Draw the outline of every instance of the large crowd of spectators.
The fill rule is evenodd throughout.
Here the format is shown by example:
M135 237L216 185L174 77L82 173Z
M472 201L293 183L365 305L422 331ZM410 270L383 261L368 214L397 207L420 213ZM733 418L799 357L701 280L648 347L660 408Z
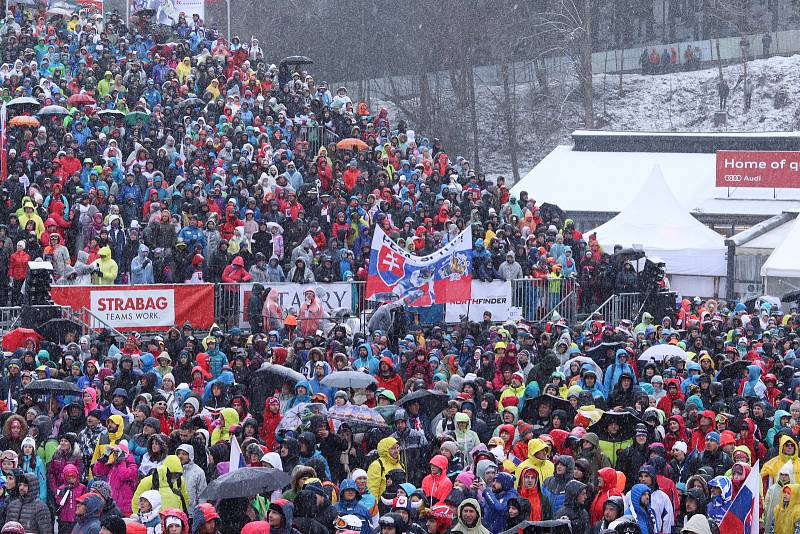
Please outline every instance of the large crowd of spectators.
M566 519L572 533L712 534L759 460L764 491L761 520L768 534L794 534L800 523L799 461L800 379L795 378L800 325L797 309L747 308L743 304L685 299L668 317L641 316L610 325L595 316L579 326L556 322L461 323L450 328L414 325L399 336L374 328L367 335L337 323L328 331L295 329L265 290L263 322L255 321L252 336L235 329L198 334L188 322L146 341L132 335L121 345L105 332L54 339L25 334L5 341L0 382L0 523L4 534L92 533L268 533L492 534L522 528L526 520ZM448 156L441 144L348 97L346 89L315 80L304 66L271 60L256 40L227 42L198 18L179 18L169 42L114 15L54 17L13 8L0 27L0 82L9 118L6 180L0 196L0 304L18 303L29 261L40 257L52 261L56 284L123 284L225 282L321 282L366 279L372 230L377 224L410 251L423 256L473 226L473 277L485 280L531 277L551 281L575 278L587 310L607 295L639 289L636 271L577 230L564 214L523 194L512 198L503 179L488 180L462 158ZM273 468L286 474L291 483L273 491L203 502L209 484L231 472L230 460L240 448L245 466ZM76 385L82 394L32 393L30 388L48 377ZM329 386L345 370L370 375L365 387ZM365 146L343 149L330 139Z

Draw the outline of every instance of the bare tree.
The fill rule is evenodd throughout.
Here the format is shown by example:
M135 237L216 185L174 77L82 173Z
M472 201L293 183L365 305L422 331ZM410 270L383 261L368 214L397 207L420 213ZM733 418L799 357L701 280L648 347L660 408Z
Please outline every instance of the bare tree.
M584 115L584 126L590 129L594 127L594 121L592 55L591 41L593 4L600 0L556 0L551 11L542 12L540 26L545 33L555 37L552 52L566 56L570 59L574 67L574 72L579 86L582 99Z

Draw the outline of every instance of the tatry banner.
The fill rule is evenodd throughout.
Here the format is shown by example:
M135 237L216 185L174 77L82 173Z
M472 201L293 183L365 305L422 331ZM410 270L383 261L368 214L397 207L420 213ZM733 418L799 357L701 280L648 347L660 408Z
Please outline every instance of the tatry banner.
M450 303L446 306L445 321L451 323L460 322L462 316L467 316L470 321L479 322L483 320L483 313L488 310L492 315L492 321L505 321L510 319L509 315L512 305L512 293L511 282L498 280L490 282L484 282L477 280L472 280L472 296L471 300L454 303Z
M388 237L380 227L376 227L371 246L368 280L366 286L366 298L370 300L389 301L405 298L408 306L426 306L464 301L471 297L472 266L472 233L470 226L436 252L423 257L412 255Z
M79 309L84 307L88 309L96 319L109 326L121 330L160 330L182 325L188 320L194 328L208 329L214 323L214 284L186 284L166 285L105 286L52 286L52 296L55 303Z
M279 294L279 303L285 313L292 308L296 314L305 299L304 292L308 289L314 289L325 310L329 314L333 311L340 308L352 309L352 284L348 282L340 283L312 284L281 283L277 284L261 284L269 288L277 290ZM252 291L252 283L238 284L240 308L242 312L239 317L239 327L245 327L249 325L247 321L249 301Z

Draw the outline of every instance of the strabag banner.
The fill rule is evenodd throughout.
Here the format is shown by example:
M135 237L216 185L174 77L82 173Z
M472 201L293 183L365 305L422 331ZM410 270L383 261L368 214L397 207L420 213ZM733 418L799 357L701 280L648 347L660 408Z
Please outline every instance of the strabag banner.
M461 302L450 303L446 306L445 321L449 323L460 322L462 316L468 316L470 321L481 322L483 318L483 313L489 311L492 315L492 322L504 322L510 319L510 313L512 306L512 291L511 282L498 280L490 282L484 282L477 280L472 280L472 298Z
M181 327L187 320L196 328L206 329L211 327L214 322L214 284L196 284L170 285L109 286L52 286L52 296L55 303L76 309L87 308L98 319L107 325L123 331L129 330L134 331L165 330L175 326ZM98 329L104 325L98 324Z
M773 188L800 188L800 152L754 151L717 151L716 156L716 187L750 187Z
M185 13L187 22L191 22L193 15L195 14L199 15L200 19L204 19L204 0L128 0L128 17L147 15L153 16L156 23L169 26L176 24L180 13Z
M408 306L425 306L466 301L471 298L472 282L472 237L471 226L467 228L445 246L428 256L420 257L409 253L388 237L381 228L376 227L371 246L369 272L366 287L366 299L386 302L404 298Z
M278 284L261 284L269 288L277 290L279 294L279 302L283 311L294 310L296 315L305 299L304 293L308 289L313 289L326 312L331 315L333 311L341 308L352 309L352 284L348 282L343 283L311 284L284 283ZM239 301L242 312L239 316L239 327L249 327L248 318L248 307L253 285L252 283L238 284L239 292Z

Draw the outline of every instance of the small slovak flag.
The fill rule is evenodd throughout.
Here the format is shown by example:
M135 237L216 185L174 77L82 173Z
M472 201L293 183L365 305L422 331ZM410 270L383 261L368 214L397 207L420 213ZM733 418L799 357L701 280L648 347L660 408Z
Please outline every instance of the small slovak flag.
M245 460L244 456L241 450L240 445L236 437L232 435L231 438L230 450L229 465L229 473L238 469L246 467Z
M719 531L728 534L759 534L760 500L760 470L759 461L756 461L743 485L732 502L719 525Z

